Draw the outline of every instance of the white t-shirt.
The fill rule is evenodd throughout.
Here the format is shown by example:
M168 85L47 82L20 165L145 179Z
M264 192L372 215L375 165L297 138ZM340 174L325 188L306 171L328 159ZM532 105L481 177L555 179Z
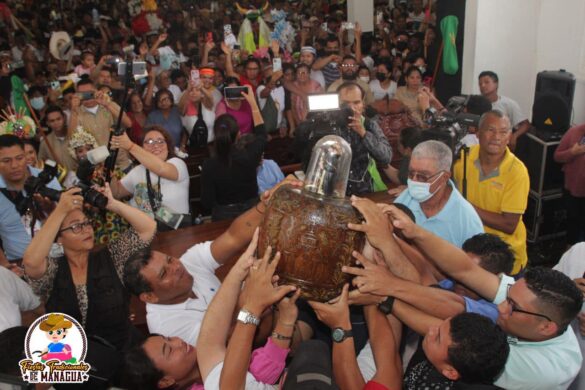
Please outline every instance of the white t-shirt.
M215 366L210 372L204 382L204 386L205 390L220 390L220 378L223 367L224 362L222 361ZM246 375L244 388L247 390L273 390L278 389L278 385L271 385L267 384L257 381L251 373L247 371Z
M496 109L502 112L508 116L513 128L519 123L527 119L528 119L522 112L517 102L512 99L505 96L499 95L497 101L492 104L492 109Z
M221 283L215 274L215 270L220 266L213 257L211 253L211 241L197 244L189 249L180 259L189 274L193 276L193 291L197 298L189 298L185 302L171 305L155 304L146 303L147 322L150 333L155 333L170 337L179 337L191 345L196 345L202 321L209 304L220 287Z
M389 99L394 98L397 88L397 84L392 80L390 84L387 89L383 88L379 80L375 79L375 80L370 81L369 85L374 97L374 100L381 100L387 95Z
M178 179L174 181L163 178L160 178L160 182L162 198L162 204L176 213L185 214L189 214L189 175L187 167L184 161L176 157L174 157L166 161L176 166L178 173ZM126 176L121 179L121 183L126 190L133 194L130 204L151 215L152 213L147 190L146 173L146 169L143 165L139 165L131 170ZM158 192L158 188L159 176L150 171L151 184L155 192Z
M276 105L278 110L277 125L281 125L283 118L283 114L285 106L285 91L283 87L279 87L272 89L270 95ZM257 88L257 97L259 104L259 108L262 110L266 104L266 98L261 98L260 95L262 91L267 87L262 85Z
M318 82L321 86L324 91L326 88L326 84L324 76L322 71L320 70L311 70L310 73L310 79Z
M0 332L13 327L22 325L21 316L21 311L29 311L37 308L40 304L40 300L33 292L29 285L17 276L11 271L4 267L0 267Z

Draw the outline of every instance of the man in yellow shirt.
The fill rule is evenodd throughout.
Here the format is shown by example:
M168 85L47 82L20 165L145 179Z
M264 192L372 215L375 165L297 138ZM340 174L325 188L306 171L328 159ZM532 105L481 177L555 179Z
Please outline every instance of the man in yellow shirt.
M527 262L526 241L526 230L522 220L522 216L526 209L529 190L529 176L525 165L507 148L512 132L510 121L501 111L493 110L485 113L480 120L478 134L479 144L471 147L467 156L467 199L475 208L483 223L486 233L491 233L497 235L510 245L515 254L515 261L512 274L516 274L526 267ZM458 188L462 192L463 176L463 159L459 159L454 167L454 175Z

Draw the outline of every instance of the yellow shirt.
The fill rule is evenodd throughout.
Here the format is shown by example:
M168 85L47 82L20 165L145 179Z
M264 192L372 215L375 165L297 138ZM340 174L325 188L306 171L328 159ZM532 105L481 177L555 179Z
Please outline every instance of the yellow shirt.
M467 200L475 206L490 212L503 213L524 214L526 209L529 190L529 177L527 169L521 161L507 149L505 156L500 165L495 171L486 176L482 174L479 159L479 144L471 147L467 157ZM518 273L527 263L526 240L526 229L521 217L513 234L508 234L484 225L485 232L497 235L510 245L515 254L515 261L512 274ZM454 177L458 188L462 193L463 162L460 158L454 166Z

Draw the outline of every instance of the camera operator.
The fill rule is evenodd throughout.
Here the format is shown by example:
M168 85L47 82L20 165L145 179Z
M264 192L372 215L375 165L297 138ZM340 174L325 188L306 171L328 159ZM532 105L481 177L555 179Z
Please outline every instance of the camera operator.
M129 319L129 304L130 298L122 283L123 271L125 263L134 251L148 247L156 231L156 223L150 217L139 210L114 199L108 184L100 191L107 201L106 209L119 215L128 221L132 227L117 239L94 251L94 232L91 221L82 210L85 198L80 195L82 189L74 187L61 194L60 200L42 228L31 242L24 255L23 262L27 278L35 293L45 301L47 312L61 312L72 316L80 322L88 335L96 335L105 339L119 349L132 344L134 334ZM64 256L58 258L50 256L51 243L56 242L63 247Z
M15 260L21 258L31 238L31 225L33 221L32 214L23 209L26 201L26 196L33 196L25 193L24 188L26 180L31 176L37 177L42 171L33 167L27 166L24 149L24 145L21 139L13 135L6 134L0 136L0 237L8 260ZM49 213L53 206L52 202L38 195L34 195L34 202L38 207L39 212L35 214L34 231L40 229L40 220L44 219L44 213ZM61 190L61 186L55 178L48 183L47 187L56 190Z
M364 116L365 107L364 98L364 92L360 86L354 82L345 82L337 89L340 104L343 108L339 114L335 114L336 118L346 114L348 118L337 118L338 124L335 129L328 128L325 132L319 122L314 127L306 120L299 129L297 141L297 147L302 150L303 157L308 157L315 142L323 136L333 133L342 137L351 145L352 157L346 195L369 193L374 191L374 185L370 169L376 169L375 164L371 164L370 156L376 163L384 166L390 163L392 156L392 150L388 141L377 123ZM353 114L348 115L350 109Z

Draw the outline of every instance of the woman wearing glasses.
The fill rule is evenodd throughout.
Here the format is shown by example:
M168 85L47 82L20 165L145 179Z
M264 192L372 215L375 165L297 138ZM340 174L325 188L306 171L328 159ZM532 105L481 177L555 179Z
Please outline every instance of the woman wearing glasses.
M145 212L156 219L159 224L159 231L173 229L190 223L189 210L189 175L187 167L184 161L174 156L171 137L163 127L155 125L146 127L141 147L130 140L127 134L112 137L112 147L124 149L140 163L119 181L112 181L112 188L114 195L117 199L132 197L130 204ZM177 223L178 218L182 219Z
M100 191L108 198L106 209L119 215L129 222L132 227L116 240L94 249L94 232L91 221L83 211L84 200L80 193L80 188L74 187L63 193L55 209L50 215L41 229L33 238L23 257L23 263L27 279L36 294L46 302L46 312L60 312L73 316L82 324L87 334L100 336L119 349L126 348L134 344L135 329L130 324L128 307L130 298L122 283L122 274L125 262L134 251L149 246L156 230L156 225L153 220L139 210L114 199L108 185ZM56 242L62 246L64 255L58 258L50 257L50 251L52 242Z

